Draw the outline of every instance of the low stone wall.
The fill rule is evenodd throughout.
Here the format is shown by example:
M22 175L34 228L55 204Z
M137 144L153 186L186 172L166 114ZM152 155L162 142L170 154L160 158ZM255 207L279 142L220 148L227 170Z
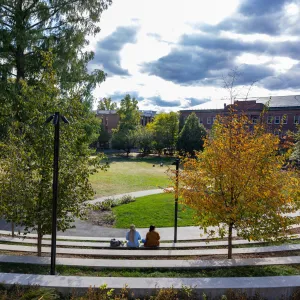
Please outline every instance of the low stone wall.
M165 288L171 288L180 289L184 286L192 287L199 296L201 300L203 293L213 298L222 296L228 289L245 291L248 296L254 296L257 291L261 296L269 300L279 299L282 295L285 300L300 288L300 276L289 276L263 277L249 278L245 277L229 278L136 278L114 277L90 277L68 276L58 276L42 275L24 274L0 273L0 282L6 285L18 284L21 285L37 285L48 288L55 288L64 293L71 293L75 288L77 293L83 293L90 287L99 287L106 284L109 289L112 288L119 292L126 284L130 288L130 292L134 293L135 297L140 297L155 293L158 289Z

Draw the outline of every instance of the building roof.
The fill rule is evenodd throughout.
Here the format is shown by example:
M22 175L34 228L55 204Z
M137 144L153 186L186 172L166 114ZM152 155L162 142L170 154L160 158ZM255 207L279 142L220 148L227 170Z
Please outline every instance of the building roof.
M300 109L300 95L289 95L287 96L282 96L260 97L256 97L246 99L248 100L254 100L258 103L261 103L266 104L269 100L269 106L270 108L283 107L299 107ZM181 110L207 110L224 109L224 105L228 105L231 104L231 100L227 99L222 99L218 100L212 100L199 105L187 108ZM244 99L235 99L235 101L241 101L246 100Z

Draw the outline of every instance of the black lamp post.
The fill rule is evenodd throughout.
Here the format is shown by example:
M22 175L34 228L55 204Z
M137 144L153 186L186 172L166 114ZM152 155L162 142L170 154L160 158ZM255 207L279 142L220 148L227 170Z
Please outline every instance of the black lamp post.
M178 206L178 184L179 166L180 160L178 157L175 162L176 166L176 179L175 196L175 206L174 229L174 243L178 242L177 241L177 224Z
M59 159L59 131L60 119L62 119L64 123L68 124L70 122L58 112L55 112L55 114L49 117L46 121L48 124L52 119L55 128L54 143L54 150L53 173L53 191L52 214L52 227L51 250L51 265L50 274L55 276L56 258L56 247L57 225L57 211L58 189L58 183L59 163L58 165Z

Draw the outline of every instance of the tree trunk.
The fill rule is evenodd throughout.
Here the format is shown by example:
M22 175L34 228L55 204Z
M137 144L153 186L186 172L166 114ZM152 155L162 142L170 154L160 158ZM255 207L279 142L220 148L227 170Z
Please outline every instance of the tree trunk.
M17 74L16 81L18 84L20 80L25 78L25 47L24 40L26 35L25 34L26 31L24 23L24 17L25 19L23 8L23 0L19 0L17 6L17 10L15 16L15 28L17 32L16 43L16 50L15 54L16 64L16 68Z
M17 46L16 56L16 60L17 78L16 77L18 83L20 80L25 78L25 57L24 50L21 46Z
M12 237L15 237L15 226L14 222L11 222L11 233Z
M41 227L42 226L38 225L38 234L37 249L37 255L40 257L42 254L42 239L43 235L42 232Z
M232 259L232 233L233 225L231 222L229 225L228 241L228 259Z

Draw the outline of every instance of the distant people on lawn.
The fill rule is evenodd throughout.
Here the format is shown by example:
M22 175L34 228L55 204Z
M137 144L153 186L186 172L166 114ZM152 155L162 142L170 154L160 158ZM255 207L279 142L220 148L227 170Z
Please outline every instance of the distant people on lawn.
M160 236L158 232L155 231L155 226L151 225L149 229L149 231L146 236L146 241L145 239L144 246L147 247L158 247L160 243L159 240L160 240Z
M127 231L126 237L127 243L127 247L135 248L139 247L139 242L141 239L141 237L138 231L136 231L135 226L136 225L132 225L134 224L130 225L130 229L128 233Z

